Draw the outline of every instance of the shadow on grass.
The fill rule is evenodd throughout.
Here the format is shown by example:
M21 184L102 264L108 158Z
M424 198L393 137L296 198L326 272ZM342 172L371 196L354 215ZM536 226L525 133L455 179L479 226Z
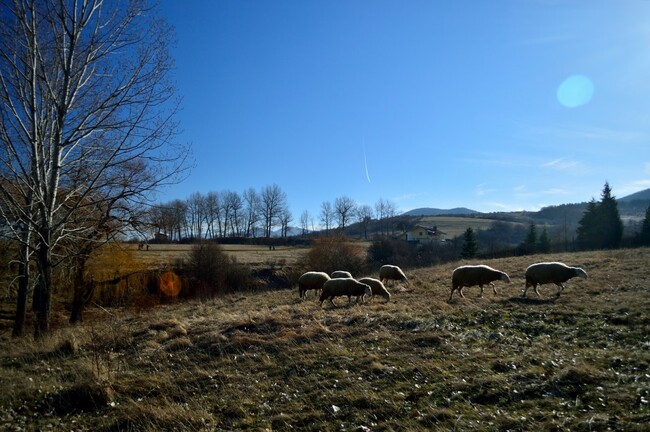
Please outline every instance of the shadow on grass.
M535 305L544 305L553 304L557 301L558 297L548 298L541 298L523 297L519 296L517 297L511 297L500 301L500 303L508 304L508 303L512 304Z

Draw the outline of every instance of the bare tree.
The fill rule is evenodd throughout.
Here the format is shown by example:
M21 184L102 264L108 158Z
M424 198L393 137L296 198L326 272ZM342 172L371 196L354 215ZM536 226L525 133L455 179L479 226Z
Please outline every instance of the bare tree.
M341 196L343 197L336 198L334 206L336 216L338 220L339 227L343 232L347 224L350 220L353 214L356 204L354 200L346 196Z
M260 198L256 191L252 188L248 188L243 193L243 197L245 204L245 237L255 237L257 224L260 218Z
M241 235L240 222L241 224L241 211L243 207L243 201L237 192L228 190L228 191L223 192L223 206L225 222L226 224L230 223L230 235L237 237Z
M279 219L281 227L281 236L283 237L287 237L288 233L289 225L293 219L293 217L288 207L285 207L279 216Z
M287 199L285 194L278 185L274 184L263 188L260 194L261 213L264 223L264 237L270 237L271 235L272 228L277 225L281 216L287 207Z
M300 218L300 222L302 230L302 235L304 236L308 233L309 229L310 218L310 214L308 210L304 210L301 215Z
M335 216L335 211L330 201L324 201L321 205L321 211L320 215L321 217L321 222L324 226L326 234L328 234L330 229L332 226L333 220Z
M386 201L385 216L388 221L388 225L390 226L390 229L391 235L394 231L395 226L394 223L394 219L397 215L397 208L396 204L391 201Z
M186 205L185 201L175 200L171 202L158 204L149 208L148 215L148 224L152 230L152 237L156 238L159 234L163 234L172 240L178 233L179 237L185 223Z
M166 217L170 225L170 238L176 238L177 240L181 240L183 236L183 231L187 232L186 223L187 218L186 215L188 210L186 202L177 198L169 204Z
M363 231L364 235L364 239L368 239L368 227L374 216L373 209L368 205L361 205L356 208L355 214L358 221Z
M376 215L380 225L380 231L383 232L386 224L386 220L394 216L396 212L396 207L391 201L380 198L375 204L375 209ZM387 226L386 231L387 233Z
M168 49L172 33L168 25L141 2L112 3L108 6L101 0L76 1L66 0L16 0L0 3L0 144L0 193L5 204L14 210L2 215L19 215L20 225L25 223L34 234L33 248L39 275L39 282L34 293L36 306L35 337L40 337L49 332L50 310L52 294L52 268L69 257L59 246L77 239L93 238L97 228L91 220L79 225L74 216L85 207L98 207L110 212L123 211L147 200L149 193L162 185L176 181L186 165L188 149L173 142L177 129L172 117L177 107L173 88L168 79L172 64ZM6 185L14 185L28 201L18 200ZM132 217L118 216L116 222L133 223ZM100 235L97 245L107 239ZM127 164L138 169L124 169Z
M205 219L206 207L205 198L200 192L194 192L186 200L187 211L186 216L186 224L188 228L188 237L202 239L203 223Z
M205 202L206 206L205 210L206 224L206 237L213 239L221 235L221 215L220 211L221 205L221 198L219 192L211 191L207 193ZM214 226L216 222L217 226Z

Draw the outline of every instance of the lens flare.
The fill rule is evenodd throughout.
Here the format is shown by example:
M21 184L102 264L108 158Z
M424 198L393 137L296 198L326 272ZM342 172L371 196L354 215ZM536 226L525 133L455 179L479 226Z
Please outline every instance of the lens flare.
M572 75L563 81L559 86L557 92L558 101L564 106L570 108L575 108L587 104L592 99L594 91L594 85L591 79L582 75Z
M181 281L179 277L173 272L165 272L160 277L159 286L161 291L168 296L173 297L177 296L181 289Z

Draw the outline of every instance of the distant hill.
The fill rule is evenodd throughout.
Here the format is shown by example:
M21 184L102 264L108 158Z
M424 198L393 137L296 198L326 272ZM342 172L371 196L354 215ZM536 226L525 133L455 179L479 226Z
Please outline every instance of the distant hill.
M451 215L467 215L480 213L477 211L462 207L458 208L446 209L430 208L426 207L424 208L419 208L411 210L402 214L404 216L428 216Z
M302 228L289 226L287 230L287 235L288 237L292 237L299 236L303 234L303 232ZM275 230L271 232L271 237L273 238L277 238L282 237L282 230L278 229L280 230ZM310 232L312 231L307 231Z
M632 194L621 198L616 198L619 203L623 202L624 203L636 201L645 201L650 202L650 188L643 190Z

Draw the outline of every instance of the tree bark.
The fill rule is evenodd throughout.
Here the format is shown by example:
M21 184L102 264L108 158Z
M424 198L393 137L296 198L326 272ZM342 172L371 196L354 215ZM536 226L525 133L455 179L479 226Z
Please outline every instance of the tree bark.
M49 333L50 329L50 320L52 289L52 267L51 258L50 237L49 230L45 229L40 232L40 242L36 254L40 276L38 285L34 295L37 299L34 339L41 339Z
M25 333L25 327L27 312L27 302L29 283L29 277L30 277L28 260L23 260L24 256L22 256L20 261L17 301L16 312L12 336L15 337L22 337Z
M83 313L86 305L92 297L96 285L94 279L91 275L91 281L84 283L83 276L85 265L83 262L78 268L76 272L74 284L74 292L73 301L69 321L72 325L78 322L83 322Z

